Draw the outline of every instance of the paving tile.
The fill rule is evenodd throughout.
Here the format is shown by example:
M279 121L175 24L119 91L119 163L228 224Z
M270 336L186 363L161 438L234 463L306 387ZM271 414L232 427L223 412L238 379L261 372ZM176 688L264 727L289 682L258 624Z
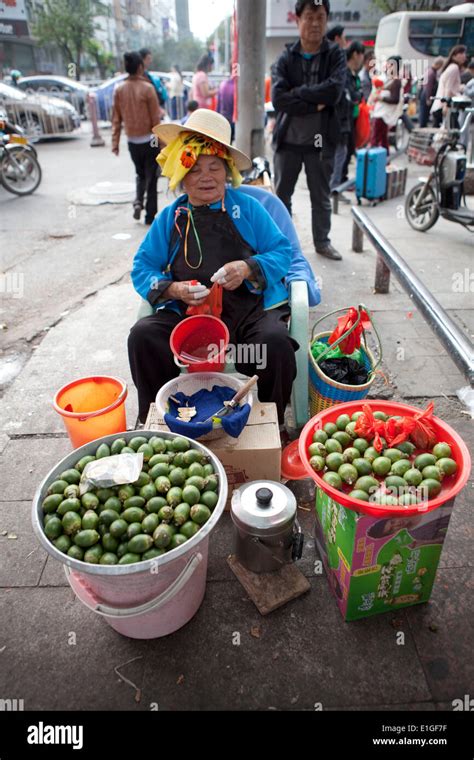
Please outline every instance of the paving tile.
M122 673L140 688L142 683L147 647L146 642L136 641L120 636L101 619L87 610L75 599L70 589L0 589L0 617L2 624L0 635L0 648L5 647L1 654L0 690L3 698L24 699L25 710L131 710L144 709L135 700L135 690L119 679L113 669L136 657L142 658L123 668Z
M41 548L33 532L31 520L31 502L26 502L0 503L0 588L9 587L36 586L39 582L46 560L46 555ZM7 531L7 535L1 535Z
M456 699L463 699L465 694L474 695L474 665L472 653L474 649L474 581L472 568L446 568L438 571L431 599L428 604L410 608L407 612L408 621L433 699L438 702L446 702Z

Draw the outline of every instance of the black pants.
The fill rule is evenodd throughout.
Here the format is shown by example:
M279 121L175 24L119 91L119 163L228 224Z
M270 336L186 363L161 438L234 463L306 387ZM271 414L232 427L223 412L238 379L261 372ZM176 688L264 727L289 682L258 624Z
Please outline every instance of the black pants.
M334 166L334 152L326 154L311 149L306 152L297 152L282 146L275 152L274 159L275 183L276 194L284 203L290 214L292 213L292 197L301 169L304 164L311 202L312 212L312 231L315 248L323 247L329 243L329 235L331 223L330 182Z
M143 208L145 205L146 213L145 221L151 223L155 217L158 209L157 194L157 183L160 172L160 168L156 162L156 158L159 152L157 148L152 147L149 143L137 144L128 142L128 145L131 157L135 166L136 174L136 197L133 205L138 204Z
M231 341L236 347L237 352L239 344L259 344L265 353L256 356L257 361L247 361L237 353L235 364L237 371L247 376L258 375L258 395L261 402L274 402L277 406L279 422L283 425L285 408L290 399L293 382L296 376L295 352L299 346L290 336L286 325L290 309L286 306L263 312L255 321L242 324L233 335L231 331ZM137 322L131 330L128 342L129 359L133 380L138 391L139 409L139 417L142 422L146 421L150 405L155 400L157 392L165 383L178 376L180 371L174 362L174 358L169 345L169 341L172 330L184 317L172 311L162 310Z

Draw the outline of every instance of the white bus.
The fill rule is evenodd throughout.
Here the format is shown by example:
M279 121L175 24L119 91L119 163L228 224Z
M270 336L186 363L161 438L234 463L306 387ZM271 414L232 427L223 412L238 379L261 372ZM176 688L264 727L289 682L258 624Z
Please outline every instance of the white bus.
M392 55L400 56L404 62L411 63L414 74L419 78L422 71L426 70L437 56L447 57L452 47L461 43L467 47L468 59L474 56L474 2L463 6L455 6L447 12L398 12L390 14L381 19L378 27L375 46L376 60L385 60Z

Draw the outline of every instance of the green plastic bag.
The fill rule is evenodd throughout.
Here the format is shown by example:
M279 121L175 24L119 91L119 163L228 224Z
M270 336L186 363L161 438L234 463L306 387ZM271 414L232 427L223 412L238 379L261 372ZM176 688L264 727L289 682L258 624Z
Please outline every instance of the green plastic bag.
M337 346L329 350L324 357L325 359L340 358L347 356L361 364L363 364L363 358L360 349L356 349L352 354L348 355L341 352L339 346ZM317 361L322 354L327 350L328 344L321 341L315 341L311 347L311 351L313 358Z

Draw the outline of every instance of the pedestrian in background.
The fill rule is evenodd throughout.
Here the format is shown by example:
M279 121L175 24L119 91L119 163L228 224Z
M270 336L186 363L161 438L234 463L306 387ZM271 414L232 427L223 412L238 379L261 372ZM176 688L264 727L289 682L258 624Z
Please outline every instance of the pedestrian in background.
M461 74L461 83L465 85L474 77L474 58L469 61L469 62Z
M118 157L122 124L127 136L129 151L136 170L136 195L134 203L133 218L139 220L145 204L146 211L145 224L151 225L157 212L157 182L159 174L159 168L156 161L160 148L153 146L152 129L161 122L160 108L155 89L144 75L144 67L141 55L135 51L124 55L124 68L129 77L115 87L114 94L112 121L112 152Z
M180 120L181 124L185 125L191 115L194 111L198 110L199 107L197 101L193 100L189 100L187 106L187 112L183 119Z
M160 78L150 73L149 68L152 64L152 52L147 48L142 48L139 52L144 65L144 75L153 86L157 94L160 106L164 108L168 99L167 91Z
M234 110L235 92L235 80L232 76L233 65L231 63L230 68L230 77L222 82L219 88L217 98L217 111L227 119L231 125L231 144L233 143L235 135Z
M391 126L395 126L399 117L403 111L403 99L402 82L399 76L399 72L401 59L399 56L393 56L387 60L386 67L386 80L384 84L383 89L372 93L371 99L374 104L373 116L370 143L370 147L385 147L388 155L389 151L388 133Z
M338 122L335 108L343 92L346 79L346 65L344 52L325 38L330 7L329 0L322 0L321 4L315 4L313 0L298 0L295 9L300 39L295 43L290 43L272 67L272 101L277 115L273 135L275 182L276 192L291 214L292 198L298 177L304 164L311 201L313 238L316 252L330 259L337 260L343 258L332 245L329 236L331 225L330 180L334 165L334 157L337 141Z
M175 65L171 67L169 86L169 113L171 120L175 121L183 118L185 114L184 97L184 86L182 74L179 65Z
M375 65L375 58L373 50L367 50L364 54L364 60L362 68L359 75L363 97L367 103L372 90L372 76Z
M419 127L426 127L428 124L432 102L431 100L436 94L438 86L438 75L444 64L444 57L438 56L433 63L425 73L424 81L419 94Z
M356 131L356 122L359 116L359 108L363 97L361 84L359 73L363 65L365 50L361 42L353 41L346 50L347 64L347 88L352 108L349 123L349 131L347 141L347 150L342 172L342 182L347 181L348 177L348 171L351 159L355 155L356 145L355 133Z
M466 53L467 49L465 45L457 45L452 48L444 66L439 80L436 98L431 108L431 112L433 121L435 127L440 127L445 109L445 105L440 98L450 98L460 94L462 92L461 73L461 67L465 64L467 57Z
M198 62L196 68L196 72L193 76L191 94L191 99L197 101L199 108L210 108L212 103L212 98L217 95L217 88L210 88L208 75L213 67L213 58L208 54L204 54Z
M326 35L327 39L332 42L338 45L341 49L345 49L347 46L347 39L345 35L344 28L342 25L336 25L329 30Z
M342 182L343 170L348 148L348 139L350 128L349 115L350 117L350 100L348 100L348 94L346 86L336 106L336 112L338 121L337 142L335 150L334 163L334 167L330 183L330 189L332 193ZM347 42L342 25L336 25L329 30L326 35L327 39L337 45L342 51L346 46ZM350 202L341 194L341 200L344 202Z

